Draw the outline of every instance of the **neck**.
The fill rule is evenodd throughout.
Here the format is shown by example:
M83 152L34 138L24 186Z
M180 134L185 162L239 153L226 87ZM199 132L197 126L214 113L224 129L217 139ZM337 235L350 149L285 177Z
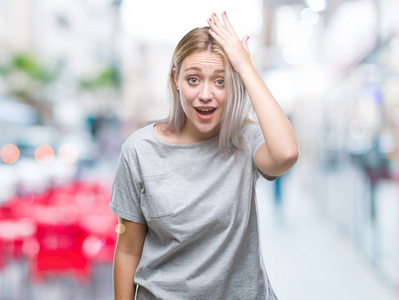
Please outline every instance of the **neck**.
M199 131L190 123L186 121L182 127L179 132L179 137L178 135L179 140L184 141L184 143L195 143L200 142L211 139L219 133L219 126L215 127L215 129L210 132L204 133L203 133Z

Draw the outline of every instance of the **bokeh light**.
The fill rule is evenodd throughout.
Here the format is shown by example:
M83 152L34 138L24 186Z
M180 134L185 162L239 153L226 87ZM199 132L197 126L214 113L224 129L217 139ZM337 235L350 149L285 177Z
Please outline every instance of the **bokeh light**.
M71 144L65 144L61 146L58 151L58 156L61 161L66 164L71 164L76 163L79 157L79 151L76 146L75 146Z
M92 236L88 236L83 243L82 248L83 253L88 257L93 257L97 255L106 244L106 242L104 239L91 235Z
M49 164L54 158L54 151L52 147L48 145L41 145L37 147L34 153L35 159L41 164Z
M12 164L18 161L20 154L19 148L16 145L12 144L8 144L4 146L1 148L0 153L1 158L4 162L8 164Z
M124 233L126 229L124 225L122 224L117 224L115 227L115 231L119 234L120 234Z

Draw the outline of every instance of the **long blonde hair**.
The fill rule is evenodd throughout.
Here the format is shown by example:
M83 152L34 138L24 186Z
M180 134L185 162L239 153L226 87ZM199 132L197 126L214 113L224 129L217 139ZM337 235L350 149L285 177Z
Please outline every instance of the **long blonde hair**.
M175 68L177 76L179 74L182 63L185 58L193 53L205 51L209 51L219 55L223 58L225 69L225 87L227 90L227 100L220 125L219 138L219 148L222 153L233 155L239 150L245 150L242 139L242 129L245 124L251 122L248 117L249 105L246 89L242 80L232 67L224 50L209 33L210 27L202 27L193 29L184 36L178 44L173 55L170 68L168 87L172 103L168 118L158 121L157 124L161 130L165 131L178 133L181 128L184 124L186 117L182 107L179 92L176 88L174 79L175 75L173 69Z

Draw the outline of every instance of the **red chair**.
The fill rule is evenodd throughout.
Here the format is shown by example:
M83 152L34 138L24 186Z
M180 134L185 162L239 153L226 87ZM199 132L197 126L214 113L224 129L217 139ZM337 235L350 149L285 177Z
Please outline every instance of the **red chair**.
M36 237L39 245L38 253L32 258L30 266L31 274L34 280L41 280L48 275L61 275L70 274L76 276L81 281L87 281L89 277L89 266L87 258L83 255L82 246L87 234L81 227L75 224L39 224Z

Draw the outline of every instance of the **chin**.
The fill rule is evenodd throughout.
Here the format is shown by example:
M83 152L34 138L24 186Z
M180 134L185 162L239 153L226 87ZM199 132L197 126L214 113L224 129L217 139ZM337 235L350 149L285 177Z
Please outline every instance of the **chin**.
M198 124L196 127L198 131L204 134L207 134L212 132L216 130L219 124Z

